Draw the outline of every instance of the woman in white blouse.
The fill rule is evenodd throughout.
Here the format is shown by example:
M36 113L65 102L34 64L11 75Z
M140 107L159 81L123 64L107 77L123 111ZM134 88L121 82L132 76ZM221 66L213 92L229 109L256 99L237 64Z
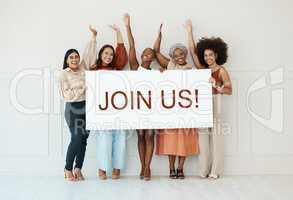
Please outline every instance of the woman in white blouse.
M87 142L88 132L85 128L85 93L86 89L85 82L85 70L94 64L96 60L96 37L97 33L96 30L91 27L89 28L92 33L92 40L88 44L83 55L82 61L80 58L79 52L75 49L69 49L66 53L64 59L63 70L60 77L60 81L61 93L63 98L65 102L65 118L71 135L71 139L67 151L66 158L66 162L65 166L64 173L65 178L69 181L80 181L85 180L81 171L83 165ZM75 161L75 165L73 169L73 167Z

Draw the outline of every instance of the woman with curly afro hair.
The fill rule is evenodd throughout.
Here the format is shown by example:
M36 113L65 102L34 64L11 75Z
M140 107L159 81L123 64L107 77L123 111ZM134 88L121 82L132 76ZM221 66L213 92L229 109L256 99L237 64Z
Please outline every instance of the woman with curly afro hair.
M198 129L199 137L199 144L200 152L199 156L200 172L200 176L203 178L217 179L221 176L223 171L224 145L224 139L221 130L221 122L220 118L221 108L221 97L223 94L228 95L232 95L232 84L228 72L222 65L226 63L228 57L227 52L228 48L226 43L220 38L203 38L196 44L193 37L192 24L191 20L186 21L186 27L188 35L189 50L192 56L193 62L198 69L211 69L212 75L210 81L213 87L213 118L214 123L213 128L205 129Z

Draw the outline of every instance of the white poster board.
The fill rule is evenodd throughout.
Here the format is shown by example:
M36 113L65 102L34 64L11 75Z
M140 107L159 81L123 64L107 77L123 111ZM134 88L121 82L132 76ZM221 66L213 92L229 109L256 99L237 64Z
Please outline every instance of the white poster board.
M87 87L86 98L86 127L90 130L132 129L159 129L182 128L197 128L212 127L213 123L212 98L212 87L209 81L211 74L210 69L204 70L169 70L162 73L158 71L108 71L104 70L96 71L86 71L86 83Z

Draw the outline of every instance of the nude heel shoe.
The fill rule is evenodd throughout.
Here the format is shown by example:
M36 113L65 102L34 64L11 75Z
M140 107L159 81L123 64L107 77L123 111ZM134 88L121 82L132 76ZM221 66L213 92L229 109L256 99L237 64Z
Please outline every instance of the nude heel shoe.
M68 181L75 181L75 178L72 172L73 171L71 171L64 169L64 178Z
M146 181L150 181L151 179L151 172L150 168L146 168L144 174L144 180Z
M73 173L76 180L79 181L84 181L85 179L81 171L81 169L77 168L75 168Z
M107 178L106 171L99 169L98 176L100 180L106 180Z
M120 179L120 169L113 169L112 175L112 179L116 180L119 179Z

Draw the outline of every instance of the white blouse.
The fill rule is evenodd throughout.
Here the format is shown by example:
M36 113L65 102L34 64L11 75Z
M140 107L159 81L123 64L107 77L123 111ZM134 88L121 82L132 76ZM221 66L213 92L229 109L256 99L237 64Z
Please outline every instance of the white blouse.
M85 93L86 89L85 82L85 70L87 70L94 64L95 64L97 57L97 47L96 40L92 39L87 45L83 54L81 62L79 68L79 70L75 71L74 71L68 67L62 71L61 75L60 76L60 84L61 94L65 102L75 102L84 101L85 99Z

